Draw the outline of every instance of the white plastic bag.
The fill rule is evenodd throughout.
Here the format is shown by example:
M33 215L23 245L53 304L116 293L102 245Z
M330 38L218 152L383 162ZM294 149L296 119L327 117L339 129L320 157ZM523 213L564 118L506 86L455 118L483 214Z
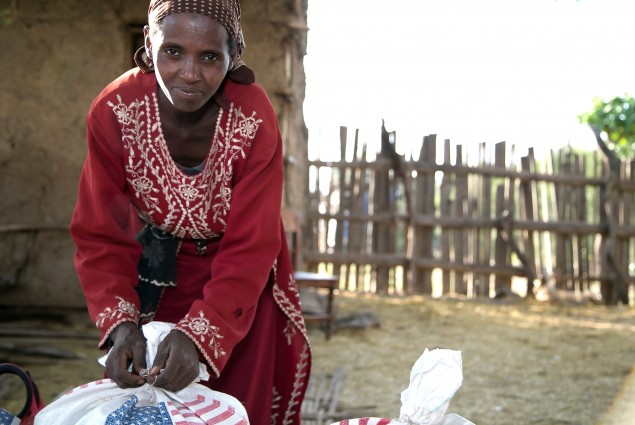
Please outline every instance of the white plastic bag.
M232 396L212 390L195 382L180 391L175 393L146 384L138 388L121 389L111 379L104 379L85 384L75 388L47 406L38 413L35 419L35 425L61 425L132 424L151 423L157 425L175 425L180 423L200 424L249 425L248 417L243 405ZM152 365L158 344L173 328L172 323L152 322L143 326L142 330L147 340L147 364ZM196 380L210 378L204 365L200 364L200 373ZM105 365L105 356L99 362Z
M442 424L451 399L462 384L462 360L460 351L437 349L430 351L427 348L415 363L410 374L410 386L400 394L402 405L400 411L399 422L423 425L433 425Z
M399 419L377 418L360 418L338 422L342 425L344 421L349 425L455 425L475 425L471 422L455 414L445 415L450 401L462 384L462 364L460 351L437 349L430 351L427 348L415 363L410 374L410 386L401 393L401 406Z

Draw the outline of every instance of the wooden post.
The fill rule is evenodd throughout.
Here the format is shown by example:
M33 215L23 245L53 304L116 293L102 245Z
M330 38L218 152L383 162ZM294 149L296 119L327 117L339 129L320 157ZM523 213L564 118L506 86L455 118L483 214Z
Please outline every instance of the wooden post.
M390 197L391 189L390 174L389 170L383 169L375 169L374 203L373 213L391 213L392 209ZM373 234L373 252L379 254L392 253L394 244L392 239L391 224L382 223L375 223ZM390 267L380 263L377 267L376 280L376 293L388 293L390 275ZM393 160L394 144L391 149L390 135L382 125L382 143L381 150L378 155L378 160L382 160L390 162Z
M347 164L346 157L347 145L348 141L347 137L348 129L342 125L340 128L340 166L338 167L339 183L339 192L338 190L339 200L338 213L343 217L350 215L352 204L351 169ZM336 234L336 243L334 253L336 254L339 252L344 253L349 252L348 246L350 234L350 221L342 219L337 223ZM339 270L335 273L342 277L345 287L349 286L349 275L348 271L350 266L347 264L339 264Z
M626 195L622 197L623 203L623 219L619 226L625 229L632 228L635 211L634 199L635 195L634 191L629 191ZM635 262L635 238L626 236L621 237L621 245L622 263L629 271L630 263ZM635 183L635 160L631 160L628 164L627 170L624 177L624 181L632 183ZM631 276L630 279L627 283L627 288L635 285ZM627 277L629 274L627 271Z
M495 264L497 268L504 268L510 265L510 249L508 244L506 243L499 230L497 233L495 245ZM508 184L509 180L504 183L497 184L496 199L496 216L500 221L509 209L509 202L507 196L509 192ZM495 168L506 168L506 146L505 142L496 143L495 150ZM511 290L511 277L497 274L495 278L495 292ZM484 294L488 296L491 294Z
M370 214L369 198L370 199L369 181L370 176L368 170L367 146L363 144L360 156L363 165L360 171L360 178L359 191L356 196L357 204L361 206L360 210L364 212L365 216ZM359 236L361 242L360 251L362 253L372 252L370 248L371 244L369 241L369 228L371 228L371 223L368 221L364 221L361 226ZM364 290L367 281L370 282L370 274L371 266L364 263L361 268L357 271L357 290Z
M478 252L477 259L478 264L482 266L489 266L491 263L491 253L492 231L490 227L483 226L479 231L479 239L477 242L477 248ZM481 201L481 218L486 219L492 219L491 211L492 199L491 177L489 175L481 176L481 188L479 193ZM490 288L490 273L479 273L474 284L474 295L489 296ZM487 144L481 143L479 147L479 165L484 166L488 159L486 154L487 150Z
M364 203L365 183L365 171L362 167L358 167L351 171L351 177L350 188L351 192L350 215L367 215L367 210ZM356 254L362 254L362 224L358 221L351 221L349 225L348 244L348 252ZM350 290L358 290L360 286L360 262L353 263L355 270L355 275L354 284L350 277L351 271L347 274L347 281L346 288ZM361 159L359 151L359 130L356 128L355 135L353 160L361 163Z
M602 283L602 294L606 304L615 304L619 301L624 304L628 304L627 273L622 269L623 265L619 264L616 252L617 238L618 192L617 186L620 181L620 161L612 150L608 149L607 145L601 138L599 130L593 128L599 147L606 156L608 164L608 174L606 183L602 188L600 192L601 201L600 218L606 229L602 235L601 254L603 261L602 275L608 279Z
M456 187L455 204L456 212L456 216L463 218L469 217L468 206L468 174L455 174ZM459 229L455 230L454 237L454 261L463 265L467 258L466 252L469 252L468 235L468 231L466 227L462 225ZM465 280L465 274L460 271L455 271L455 285L454 290L456 293L466 295L467 293L467 288ZM462 146L458 145L456 148L456 166L463 166L463 155Z
M323 220L318 218L314 219L309 217L307 221L307 226L303 234L308 235L315 235L309 238L305 237L301 248L302 252L317 252L321 250L321 236L323 232ZM320 166L312 166L315 171L316 186L310 197L310 211L320 211L322 204L324 201L320 188L321 183ZM314 262L305 261L304 267L308 270L314 270Z
M451 173L444 171L441 183L440 192L440 213L442 217L449 217L453 208L452 201L450 198L450 194L453 182ZM450 244L452 230L448 228L441 227L440 244L441 242L441 259L447 262L453 261ZM451 270L442 270L443 292L445 295L451 291ZM444 142L444 158L443 165L451 166L450 157L450 140L446 139Z
M588 293L590 286L588 278L589 274L589 254L588 238L583 234L576 234L576 241L577 270L575 274L576 282L576 290L582 293ZM586 187L581 185L575 189L576 195L576 211L577 209L576 220L582 222L588 222L587 212ZM576 174L582 177L586 176L586 161L584 155L577 155L576 162Z
M435 177L434 173L418 173L415 182L414 210L415 214L433 215L435 211ZM433 258L433 228L429 226L425 226L417 225L414 231L413 248L413 259L420 258ZM414 261L412 261L412 283L415 293L427 295L432 295L432 269L424 269L414 266ZM422 148L420 153L419 162L423 164L436 164L436 135L429 135L424 137Z
M566 289L566 282L563 278L567 275L566 256L566 244L565 237L561 232L556 232L556 250L554 270L555 278L556 288L561 289ZM568 198L567 189L563 183L554 184L555 202L555 220L564 220L566 217L565 210ZM562 150L552 155L553 171L561 175L566 174L567 170L562 157L564 153Z
M536 181L530 180L521 182L519 190L519 198L523 203L523 208L520 212L524 220L534 221L538 218L537 207L538 203L537 196ZM537 268L535 232L528 230L523 230L523 245L525 249L526 257L533 276L538 276L539 264ZM531 173L535 173L535 161L533 148L530 148L527 156L521 158L521 170ZM534 297L534 281L527 281L527 296Z

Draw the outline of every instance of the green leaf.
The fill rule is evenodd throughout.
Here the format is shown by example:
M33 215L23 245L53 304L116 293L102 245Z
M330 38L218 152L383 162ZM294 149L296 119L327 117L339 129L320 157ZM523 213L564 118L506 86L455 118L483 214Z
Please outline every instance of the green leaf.
M580 122L589 124L599 129L608 138L607 143L619 156L626 158L631 158L635 157L635 99L626 94L624 96L612 98L609 102L597 97L593 99L593 108L591 111L578 115Z

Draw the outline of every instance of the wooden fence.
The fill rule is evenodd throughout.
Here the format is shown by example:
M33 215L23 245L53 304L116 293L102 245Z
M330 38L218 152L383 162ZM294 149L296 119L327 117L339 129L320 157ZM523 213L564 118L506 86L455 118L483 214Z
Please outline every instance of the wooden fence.
M580 295L599 294L606 303L628 302L635 284L635 207L633 203L635 188L635 162L623 162L612 168L601 153L578 153L569 148L551 153L550 158L538 162L531 148L526 156L517 158L512 147L503 142L494 145L478 144L478 158L468 158L468 150L447 140L437 141L435 135L425 136L418 160L404 160L394 149L395 133L382 132L382 148L374 160L369 161L366 146L359 145L357 134L353 142L347 140L347 129L343 127L340 133L343 160L337 162L309 161L309 202L302 255L305 266L312 270L323 269L340 275L340 288L354 291L435 295L455 293L471 296L493 296L508 290L531 296L539 285L558 290L563 289ZM353 144L354 160L344 160L348 142Z

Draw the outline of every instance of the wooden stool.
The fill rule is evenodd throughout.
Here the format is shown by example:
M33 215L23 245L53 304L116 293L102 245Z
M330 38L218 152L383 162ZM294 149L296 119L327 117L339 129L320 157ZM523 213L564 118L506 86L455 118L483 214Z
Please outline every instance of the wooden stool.
M294 268L294 276L298 288L326 288L328 293L326 313L314 313L302 312L306 322L325 322L326 326L326 339L330 339L334 317L334 290L337 289L339 282L339 276L329 274L301 271L303 262L302 255L302 229L300 222L299 215L295 212L287 208L283 208L281 214L282 221L285 231Z
M339 282L339 276L335 275L298 271L294 271L294 276L298 288L326 288L328 292L326 313L304 313L303 315L306 322L325 322L326 326L325 332L326 340L330 339L334 317L333 303L334 299L334 291L337 287Z

